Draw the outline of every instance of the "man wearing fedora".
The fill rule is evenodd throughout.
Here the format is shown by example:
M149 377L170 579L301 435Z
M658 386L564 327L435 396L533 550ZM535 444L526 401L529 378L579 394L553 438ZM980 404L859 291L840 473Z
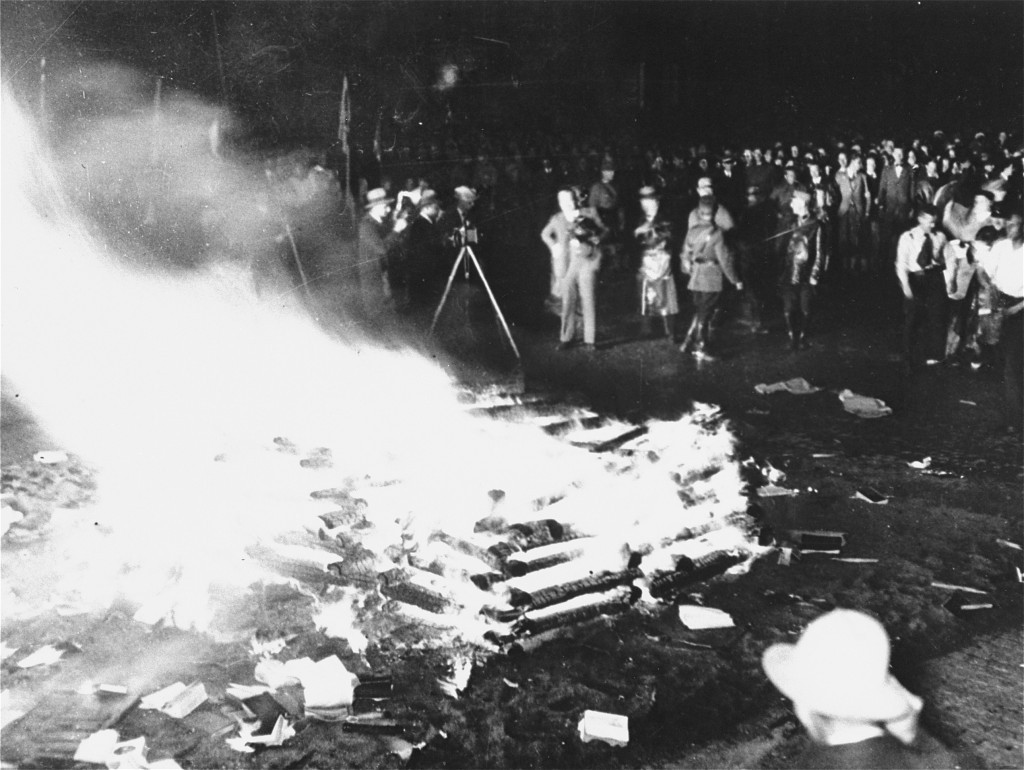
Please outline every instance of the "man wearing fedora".
M793 703L794 712L806 730L811 744L792 766L802 768L950 768L960 766L959 760L917 729L923 700L907 691L889 672L890 642L884 627L875 619L858 611L838 608L812 621L795 644L781 643L768 647L761 660L768 679Z
M383 188L374 188L367 193L364 217L360 220L358 234L358 279L363 309L368 318L378 317L385 308L391 294L387 276L389 255L396 246L399 233L405 228L405 219L392 223L389 218L393 201Z

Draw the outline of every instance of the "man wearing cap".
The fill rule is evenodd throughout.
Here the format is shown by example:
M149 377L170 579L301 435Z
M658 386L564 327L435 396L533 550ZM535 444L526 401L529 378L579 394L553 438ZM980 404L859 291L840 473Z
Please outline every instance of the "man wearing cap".
M393 201L383 188L374 188L367 193L365 216L360 220L358 234L358 275L363 309L367 316L371 318L379 316L391 294L387 276L389 255L397 244L399 234L405 227L405 219L392 223L389 218Z
M736 272L721 229L715 223L715 209L717 205L713 197L705 196L700 199L696 211L699 222L688 230L681 254L681 269L689 278L688 286L694 305L694 315L680 351L691 352L699 360L714 360L709 350L711 320L723 287L723 275L741 291L744 287Z
M600 167L601 178L590 187L588 202L597 212L601 220L608 229L608 233L601 247L605 259L613 270L622 270L625 266L621 261L621 251L619 247L619 241L624 225L624 212L619 200L619 194L614 184L615 170L614 162L606 155Z
M696 189L698 203L702 198L710 197L715 201L714 212L714 225L724 233L731 231L735 225L732 215L718 200L714 190L712 178L706 174L698 178ZM695 206L688 215L687 226L688 230L700 224L699 208Z
M923 700L908 691L889 673L890 645L886 629L875 619L858 611L838 608L812 621L795 644L781 643L770 646L762 657L763 668L770 681L793 702L793 709L812 743L794 762L793 767L808 768L894 769L899 768L958 767L960 761L917 728Z
M811 194L797 187L791 196L789 215L783 218L778 226L777 248L781 251L782 272L779 279L779 283L784 315L791 348L795 350L807 347L806 339L811 313L811 304L820 278L825 275L828 264L828 244L824 236L822 224L811 212Z
M672 225L660 209L660 202L656 189L652 186L646 186L640 189L640 205L645 217L633 234L639 246L640 256L641 300L641 314L647 335L652 333L651 322L654 317L661 317L666 338L673 343L675 332L675 319L679 311L678 297L671 264L674 247Z

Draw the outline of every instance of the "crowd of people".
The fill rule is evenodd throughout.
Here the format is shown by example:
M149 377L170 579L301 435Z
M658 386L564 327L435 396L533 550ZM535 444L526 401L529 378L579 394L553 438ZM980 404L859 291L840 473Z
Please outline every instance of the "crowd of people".
M628 141L511 139L500 146L487 138L395 146L348 169L365 215L359 226L359 280L364 305L373 315L432 309L447 292L469 292L492 278L500 304L503 283L537 294L534 310L560 316L559 349L598 349L598 283L607 279L636 296L635 305L645 336L661 334L683 353L709 362L716 358L715 331L722 322L724 291L736 321L750 333L763 334L778 306L792 350L806 349L815 330L815 303L820 284L900 289L904 297L903 363L909 369L937 364L974 368L1002 364L1007 385L1007 423L1019 430L1021 419L1021 274L1022 148L1004 132L990 138L981 132L966 141L937 132L927 139L867 141L863 139L757 147L643 147ZM467 246L470 255L456 272L452 268ZM316 169L332 168L332 156L327 152ZM687 303L688 319L677 323Z

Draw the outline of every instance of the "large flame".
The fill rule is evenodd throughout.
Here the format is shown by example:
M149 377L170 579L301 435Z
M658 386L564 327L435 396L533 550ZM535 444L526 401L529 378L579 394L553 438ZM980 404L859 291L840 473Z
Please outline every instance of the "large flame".
M68 200L65 177L54 171L70 159L50 157L5 88L3 95L3 294L4 372L49 432L99 468L100 500L83 518L67 517L69 562L64 591L99 607L125 592L142 602L165 596L167 615L182 627L208 628L213 612L208 589L213 584L247 585L264 574L246 554L247 546L303 525L332 506L309 491L346 484L366 503L376 525L366 541L381 570L418 550L417 558L429 563L432 532L468 538L479 520L496 513L507 523L537 518L538 501L559 500L543 512L593 538L587 557L605 565L639 551L670 566L679 528L745 508L727 431L708 434L691 420L653 426L648 438L658 447L657 461L640 462L623 475L594 455L530 427L471 418L458 402L454 386L439 366L411 350L382 349L349 332L328 334L296 303L254 291L249 266L218 262L186 274L127 268L91 233ZM244 210L259 195L244 187L245 169L221 161L197 162L195 137L207 132L194 111L175 114L175 130L184 140L164 143L174 199L203 186ZM96 147L105 147L111 162L125 163L116 142L139 143L152 124L120 118L91 125L89 162L104 161ZM461 580L459 633L479 636L478 608L498 596L479 592L450 552L445 554L452 577ZM359 596L348 590L319 615L324 627L342 628L356 649L367 643L354 628ZM330 449L331 462L320 468L303 467L272 440L283 437L303 451ZM715 474L691 480L693 503L681 517L678 474L713 467ZM744 543L744 533L734 530L717 536L723 542Z

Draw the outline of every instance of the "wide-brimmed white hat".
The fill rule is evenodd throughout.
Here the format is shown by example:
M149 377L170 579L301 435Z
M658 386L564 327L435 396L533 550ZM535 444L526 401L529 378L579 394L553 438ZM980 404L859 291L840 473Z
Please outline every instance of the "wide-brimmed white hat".
M796 644L775 644L765 651L762 661L767 676L782 693L801 706L813 712L842 719L877 722L889 722L908 715L919 707L916 697L906 691L889 672L890 646L884 627L875 619L858 611L837 609L812 621Z
M477 194L475 190L467 186L459 186L455 188L454 193L457 199L469 202L473 202L477 200Z

